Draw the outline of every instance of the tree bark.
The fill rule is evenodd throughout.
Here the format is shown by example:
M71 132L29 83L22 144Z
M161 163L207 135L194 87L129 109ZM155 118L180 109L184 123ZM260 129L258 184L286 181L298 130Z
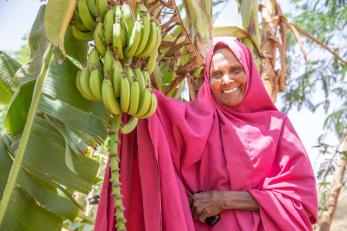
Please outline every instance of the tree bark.
M194 45L199 52L202 58L205 59L208 49L212 44L212 30L213 26L212 21L212 0L185 0L183 1L186 12L186 20L187 24L185 26L187 30L193 41ZM202 78L196 78L192 79L188 79L189 85L190 97L193 101L196 97L199 89L204 79Z
M256 0L238 0L238 9L240 16L241 14L242 22L242 26L247 32L250 38L243 39L243 41L242 41L250 50L252 52L253 58L255 61L259 72L261 72L261 61L259 52L260 42L261 42L260 37L258 18L258 1Z
M347 165L347 136L345 136L344 140L341 144L338 151L341 152L339 161L334 175L333 184L329 197L328 202L328 207L327 211L323 211L320 215L319 230L322 231L329 231L331 226L332 221L334 216L337 205L337 204L341 189L343 185L343 181Z
M279 75L275 72L276 57L277 47L279 42L276 35L279 24L279 20L273 20L276 15L277 4L275 0L264 0L260 6L260 10L262 14L262 22L261 45L261 54L263 58L261 64L261 70L260 74L263 81L264 86L272 101L275 102L279 91ZM283 58L285 59L285 54Z

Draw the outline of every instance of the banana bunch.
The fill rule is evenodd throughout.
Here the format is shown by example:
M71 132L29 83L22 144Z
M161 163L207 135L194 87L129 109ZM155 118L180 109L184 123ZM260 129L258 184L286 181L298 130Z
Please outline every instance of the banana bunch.
M70 25L74 38L85 41L92 41L86 63L76 76L76 86L81 95L86 99L92 101L101 101L113 119L112 128L110 132L110 161L112 188L112 192L115 198L117 230L126 230L124 213L124 207L121 200L118 159L117 153L118 133L128 134L135 129L140 119L150 118L157 108L157 99L151 88L151 75L157 65L159 54L158 50L161 43L161 29L159 23L152 18L147 8L142 2L138 1L135 11L131 8L130 4L125 1L121 4L119 0L110 1L106 0L79 0ZM123 113L130 115L130 119L123 124L121 118Z
M103 20L107 10L108 6L108 0L78 0L77 7L74 13L71 25L71 30L74 37L79 40L86 41L91 41L93 38L93 34L98 20Z
M143 3L139 2L136 9L136 21L131 12L128 5L124 3L122 9L123 17L123 21L125 26L126 32L126 46L124 52L125 57L128 58L135 56L135 57L144 58L150 57L153 53L157 51L162 40L161 35L161 29L158 23L151 19L150 13L146 7Z
M102 101L101 84L103 80L103 76L101 70L101 66L98 52L94 49L92 49L89 54L88 57L87 66L83 67L83 69L77 73L76 84L78 90L82 96L88 100L95 101Z
M94 45L90 50L87 60L87 65L77 74L76 81L77 88L81 95L88 100L95 101L102 101L106 109L113 115L119 115L122 113L126 113L132 116L126 125L121 126L121 131L124 135L130 132L136 127L138 119L148 118L153 114L157 106L157 99L151 90L150 76L156 67L158 56L158 49L162 39L160 25L152 19L148 10L142 2L138 2L136 8L136 21L130 4L125 2L121 4L117 1L112 1L109 6L108 0L78 0L78 4L72 21L71 28L75 37L84 41L94 40ZM143 69L137 67L133 70L130 65L133 61L133 56L137 56L137 60L142 59L142 65ZM138 63L133 65L138 66Z
M150 82L149 75L147 71L143 71L139 68L132 70L130 66L126 66L125 73L115 79L120 82L120 103L121 111L133 116L141 119L150 117L154 113L157 106L157 100L156 96L152 92L150 86Z

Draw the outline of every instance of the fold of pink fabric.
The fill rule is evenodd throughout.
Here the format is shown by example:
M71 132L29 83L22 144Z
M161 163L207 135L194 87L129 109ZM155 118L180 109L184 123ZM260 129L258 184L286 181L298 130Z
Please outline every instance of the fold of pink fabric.
M312 225L317 219L317 200L315 179L311 165L301 141L287 117L277 110L266 93L249 51L244 45L234 40L225 39L214 44L208 55L204 74L205 80L195 101L188 104L168 98L158 91L154 91L158 99L158 108L155 114L147 120L140 120L136 131L129 135L121 137L120 153L121 161L121 176L123 199L128 230L146 230L151 231L168 230L172 231L193 230L255 230L312 230ZM234 107L226 107L215 101L210 89L208 79L209 67L214 50L218 46L225 46L233 52L243 66L248 78L246 95L241 103ZM185 191L192 193L211 190L236 191L248 191L258 203L260 208L258 212L231 210L222 212L220 221L212 227L193 221ZM95 227L96 231L115 231L113 200L111 194L111 185L109 181L109 169L105 174Z

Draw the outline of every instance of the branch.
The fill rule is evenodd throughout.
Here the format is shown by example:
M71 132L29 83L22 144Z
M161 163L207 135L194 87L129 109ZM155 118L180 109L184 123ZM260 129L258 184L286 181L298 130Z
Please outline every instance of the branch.
M341 57L335 52L327 46L316 39L316 38L305 31L292 23L289 22L284 16L280 16L280 20L289 25L290 29L292 29L292 30L295 35L295 32L293 30L294 29L301 34L305 36L323 48L333 55L336 59L340 61L344 64L347 65L347 61L345 60Z

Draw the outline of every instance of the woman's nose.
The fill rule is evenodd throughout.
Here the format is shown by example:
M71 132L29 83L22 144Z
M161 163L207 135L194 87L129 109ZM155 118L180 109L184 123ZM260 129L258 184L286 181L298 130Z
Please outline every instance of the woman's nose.
M222 80L223 83L226 84L230 84L234 82L234 81L229 74L224 74Z

